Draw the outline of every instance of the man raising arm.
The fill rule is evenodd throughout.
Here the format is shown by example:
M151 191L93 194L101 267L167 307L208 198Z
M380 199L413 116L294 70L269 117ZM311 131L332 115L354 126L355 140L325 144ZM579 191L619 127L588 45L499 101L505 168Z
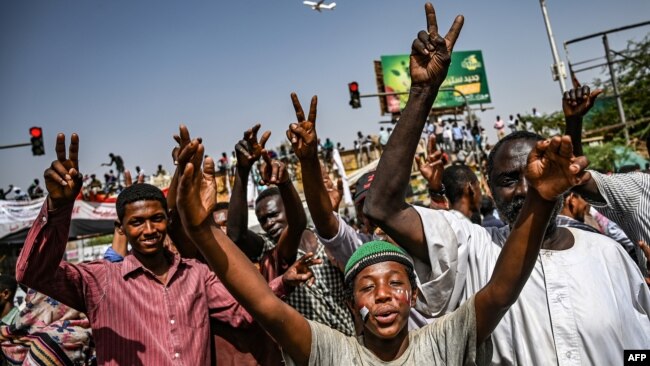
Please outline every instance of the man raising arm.
M439 89L447 74L453 48L464 23L463 16L457 16L448 33L444 38L439 35L435 12L432 5L426 4L427 30L419 32L417 39L413 42L410 60L411 86L408 103L402 112L400 120L388 141L386 148L379 163L375 180L368 194L364 208L364 213L377 224L392 238L406 249L412 255L425 262L429 261L422 224L417 212L405 202L404 198L410 175L411 163L423 128Z
M539 142L529 156L529 165L526 175L531 182L531 191L496 266L491 280L468 305L447 317L418 331L416 335L409 337L406 326L408 311L417 299L417 290L413 288L414 282L413 264L402 251L385 242L373 242L361 247L346 266L346 281L352 294L350 304L357 319L364 321L363 343L352 337L347 337L326 327L307 321L296 311L273 295L267 288L264 281L248 259L211 220L209 213L200 206L200 168L202 156L198 153L185 168L179 184L179 208L182 221L193 241L231 292L279 343L296 364L324 365L357 362L375 363L399 359L409 366L426 362L446 362L450 364L472 363L476 359L487 362L483 344L511 304L515 301L535 263L546 227L552 214L556 197L580 181L587 160L572 158L570 139L557 137L550 141ZM375 251L371 258L363 254L364 246L366 251Z
M642 240L650 242L650 174L638 173L631 173L606 175L590 170L585 184L575 187L574 191L578 193L598 211L620 226L633 243L637 243ZM579 156L583 155L581 139L583 118L593 106L598 95L603 91L599 89L592 91L587 85L582 86L574 75L572 79L574 88L564 93L562 104L566 122L566 134L571 136L574 147L574 155ZM636 244L633 257L644 275L647 276L648 270L641 248Z

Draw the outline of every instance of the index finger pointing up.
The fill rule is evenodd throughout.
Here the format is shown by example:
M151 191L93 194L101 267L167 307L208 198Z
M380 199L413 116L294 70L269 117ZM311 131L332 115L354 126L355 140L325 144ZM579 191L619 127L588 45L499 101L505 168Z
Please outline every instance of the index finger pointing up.
M259 123L254 126L253 126L251 130L252 134L251 136L253 139L257 139L257 134L261 126Z
M433 134L432 133L429 137L427 146L427 150L428 156L432 155L433 153L437 151L437 145L436 136Z
M436 14L433 5L429 2L428 1L425 5L425 10L427 21L427 30L431 36L432 35L438 34L438 27L437 23Z
M58 133L57 136L55 149L58 161L63 162L66 160L65 141L65 135L62 133Z
M297 120L298 122L302 122L305 121L305 117L304 112L302 108L296 93L291 93L291 97L296 114Z

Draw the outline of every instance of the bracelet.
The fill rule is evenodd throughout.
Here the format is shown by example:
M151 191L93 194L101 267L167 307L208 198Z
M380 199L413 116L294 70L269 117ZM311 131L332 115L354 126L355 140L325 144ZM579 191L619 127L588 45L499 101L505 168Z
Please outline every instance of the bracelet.
M446 192L444 184L441 184L441 189L437 191L434 190L430 188L429 189L428 191L430 196L444 196Z

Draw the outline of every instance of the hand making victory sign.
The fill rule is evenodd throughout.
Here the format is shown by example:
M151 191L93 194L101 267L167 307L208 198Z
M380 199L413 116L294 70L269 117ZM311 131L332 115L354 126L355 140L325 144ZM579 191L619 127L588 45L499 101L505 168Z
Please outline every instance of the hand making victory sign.
M443 155L441 151L437 149L435 134L430 134L427 145L427 156L422 162L422 158L418 157L415 158L417 166L422 175L427 181L431 199L430 208L449 210L449 203L444 194L436 193L442 191L444 187L442 181L444 170L444 163L442 159Z
M410 180L411 166L408 162L412 162L420 139L421 133L428 118L440 87L446 77L451 60L451 53L464 23L464 17L460 15L456 16L448 32L444 38L439 34L436 13L431 3L425 3L425 12L428 30L419 32L412 44L410 59L411 88L408 101L401 114L400 120L390 137L378 165L373 183L367 194L363 209L365 216L379 225L381 229L408 251L412 255L424 261L429 261L429 256L418 212L403 199Z
M436 142L436 138L433 134L429 136L427 147L427 155L423 163L422 158L416 157L416 162L419 170L428 183L428 187L430 190L439 191L442 189L442 177L444 170L444 164L442 160L442 151L437 150Z
M333 181L329 175L325 166L321 161L320 167L323 183L329 197L333 212L338 212L340 204L342 200L344 192L343 184L343 180L340 178L338 178L336 184Z
M208 218L212 217L212 213L217 202L217 185L214 177L215 167L213 159L207 156L203 161L204 147L196 138L179 152L178 158L180 175L178 186L178 191L183 183L182 178L189 182L191 178L191 185L186 185L191 189L192 194L197 193L199 198L198 203L192 207L192 215L187 216L192 219L184 224L185 229L198 226ZM177 201L177 206L184 204L179 191ZM184 177L186 171L189 171L190 178ZM202 163L204 168L201 169Z
M441 85L445 78L451 61L451 54L464 22L464 18L461 14L456 17L449 31L443 39L438 32L438 26L435 11L431 3L426 3L425 8L427 23L427 31L420 31L417 38L412 45L412 51L410 59L411 87L435 85L437 88Z
M317 96L312 96L308 118L309 119L305 119L305 115L296 93L291 93L291 97L296 114L297 123L292 123L287 131L287 137L293 146L294 152L300 160L317 157L318 140L316 133L316 126L317 104L318 100Z
M262 125L257 124L251 128L245 131L243 140L241 140L236 144L235 149L237 156L237 165L238 169L250 169L255 162L263 155L266 154L265 145L271 135L271 131L264 132L259 140L257 138L257 133Z
M177 183L180 175L184 168L184 164L188 161L180 162L179 164L179 158L180 152L186 148L192 141L188 128L182 124L179 127L179 134L172 136L178 145L172 149L172 156L173 162L176 168L170 184L167 196L168 208L175 216L176 206ZM196 139L200 144L202 140L200 137Z
M53 161L50 167L44 173L45 182L48 193L48 207L52 210L74 202L81 189L83 177L79 171L78 157L79 143L79 136L75 133L71 134L70 144L67 157L66 157L65 134L59 133L56 140L56 149L57 160Z

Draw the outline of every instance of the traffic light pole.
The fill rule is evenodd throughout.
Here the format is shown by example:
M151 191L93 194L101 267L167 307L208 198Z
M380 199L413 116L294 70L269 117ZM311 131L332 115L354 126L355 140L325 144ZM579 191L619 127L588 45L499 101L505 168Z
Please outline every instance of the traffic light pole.
M19 143L21 144L5 145L0 146L0 149L6 149L20 147L27 146L31 146L31 143Z
M439 91L450 92L454 92L459 94L463 98L465 106L467 110L468 116L468 121L471 125L473 122L470 108L467 97L464 93L454 88L440 88ZM409 90L404 92L397 92L383 93L369 94L359 95L359 98L372 97L388 96L399 95L410 94Z
M465 106L467 110L468 118L468 122L471 126L473 123L471 112L467 97L464 93L454 88L440 88L439 91L452 92L458 93L464 100Z
M369 94L359 95L359 98L374 97L386 96L401 95L409 94L410 92L408 91L404 91L406 92L397 92L383 93Z

